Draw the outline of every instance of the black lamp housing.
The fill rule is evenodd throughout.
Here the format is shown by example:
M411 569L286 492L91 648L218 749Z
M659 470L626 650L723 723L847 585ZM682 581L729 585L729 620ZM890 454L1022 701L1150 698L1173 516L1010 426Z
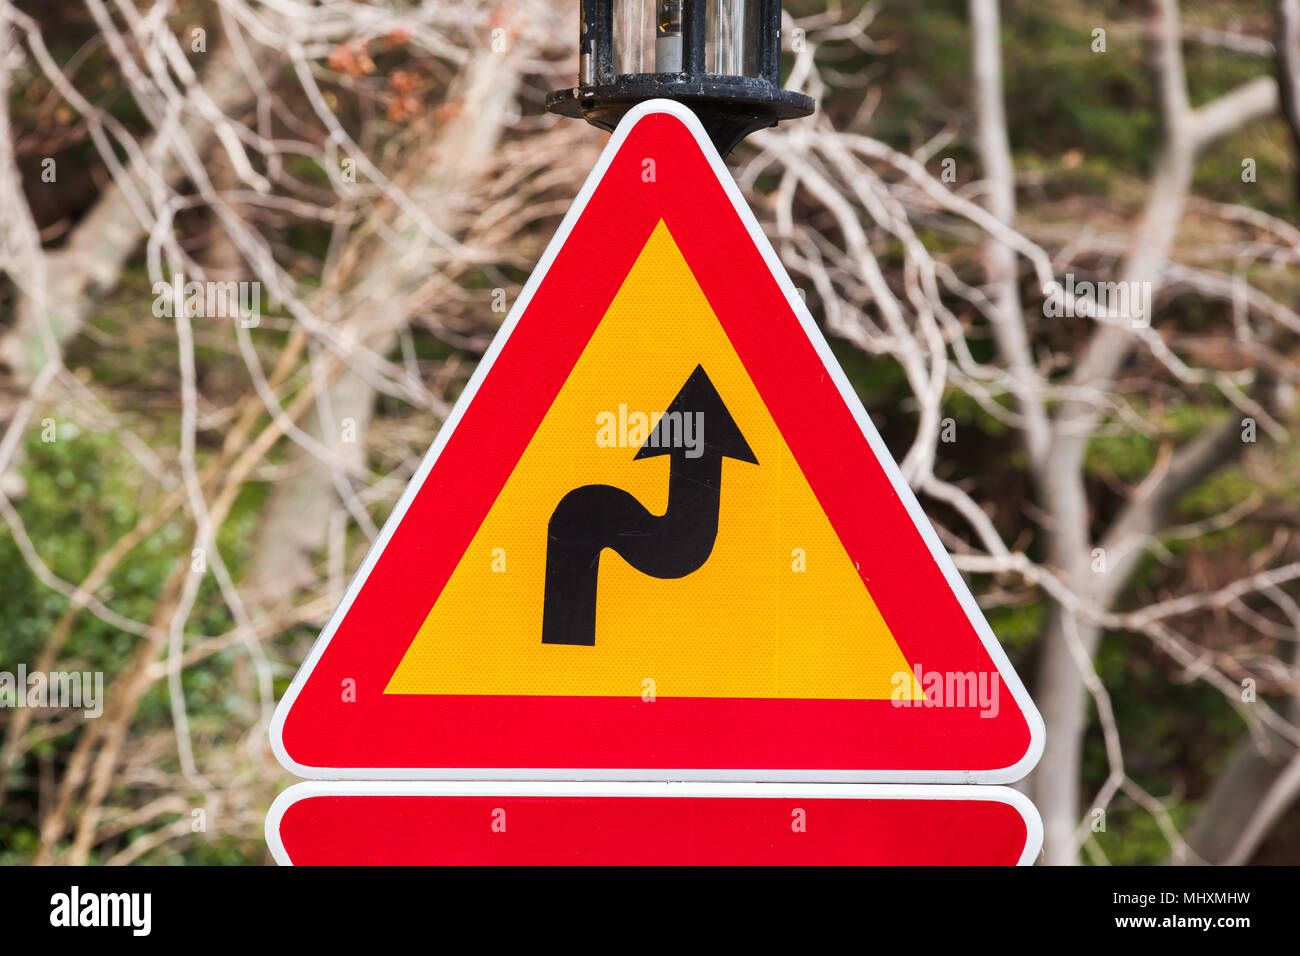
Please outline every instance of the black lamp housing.
M613 130L623 115L639 102L660 97L682 102L696 113L722 157L751 132L813 113L815 102L810 96L781 89L781 0L581 0L579 87L551 92L545 106L553 113L582 119L602 129Z

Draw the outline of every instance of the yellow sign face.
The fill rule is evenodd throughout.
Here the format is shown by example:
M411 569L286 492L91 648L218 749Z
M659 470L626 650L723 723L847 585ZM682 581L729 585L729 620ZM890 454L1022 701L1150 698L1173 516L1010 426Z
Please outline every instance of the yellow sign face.
M886 699L901 693L900 678L910 668L667 228L660 222L387 685L387 694ZM706 374L756 460L722 459L716 538L701 565L679 576L657 577L636 569L612 546L600 550L593 644L542 642L547 577L548 528L566 494L593 484L624 491L656 517L667 514L673 454L636 457L697 366ZM679 435L689 448L690 422Z

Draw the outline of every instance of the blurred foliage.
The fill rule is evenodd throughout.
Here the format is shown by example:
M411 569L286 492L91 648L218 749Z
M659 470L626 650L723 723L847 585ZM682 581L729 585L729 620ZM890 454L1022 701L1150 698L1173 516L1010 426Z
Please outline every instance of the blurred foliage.
M1137 11L1130 2L1004 3L1006 101L1016 167L1034 183L1022 200L1025 219L1045 223L1063 216L1062 204L1083 195L1111 200L1131 210L1141 199L1157 133ZM852 52L826 64L835 83L822 106L840 127L853 124L868 84L883 94L866 132L908 151L949 128L953 139L929 164L956 157L962 184L977 175L971 144L969 39L964 0L915 3L885 2L869 30L877 49ZM1170 661L1141 638L1113 633L1104 639L1097 662L1119 722L1128 771L1150 792L1170 800L1174 824L1186 823L1243 724L1219 693L1202 683L1184 681ZM28 491L17 507L39 554L64 580L80 581L103 551L158 503L160 492L140 481L140 466L110 431L93 431L59 420L56 441L44 441L37 421L27 438L22 469ZM180 413L170 321L138 316L147 281L139 269L102 304L67 362L101 386L130 394L133 429L177 433ZM962 439L940 447L940 475L997 483L998 523L1011 539L1030 494L1016 465L1022 454L1008 427L966 395L951 394L945 406ZM1278 129L1253 129L1211 150L1197 166L1197 193L1292 216L1292 158ZM1086 468L1101 508L1109 485L1135 483L1152 467L1164 443L1181 441L1233 409L1145 403L1135 397L1132 410L1149 424L1148 433L1118 426L1090 444ZM0 590L4 595L0 670L34 660L69 603L34 577L11 535L0 535ZM163 585L189 558L193 530L177 517L140 542L108 582L108 606L136 620L149 620ZM863 353L838 339L832 347L892 452L901 459L916 431L905 377L896 361ZM252 703L240 676L241 653L231 650L184 671L184 691L197 745L247 725ZM40 739L15 770L0 825L0 863L24 862L34 852L41 784L69 758L69 734ZM1153 816L1121 798L1094 839L1113 863L1160 863L1167 855L1166 843ZM72 631L59 666L118 672L138 640L83 611ZM1196 103L1268 69L1259 59L1191 46L1188 55L1189 83ZM987 616L1022 675L1031 674L1044 605L992 602ZM1183 498L1178 519L1189 522L1224 512L1261 488L1242 467L1228 469ZM268 857L261 841L235 842L216 836L142 856L147 863L261 863ZM256 527L266 484L249 484L221 528L220 549L237 581ZM1240 563L1266 536L1266 527L1244 524L1186 542L1168 541L1169 554L1197 552L1202 561ZM1215 1L1183 4L1189 18L1208 25L1267 17L1265 2ZM208 574L187 628L192 634L221 635L233 624ZM1174 592L1182 572L1152 555L1131 590L1145 599ZM1275 477L1266 493L1295 504L1300 498L1295 456L1278 449L1264 470ZM166 682L158 682L143 701L136 727L167 732L171 724ZM1088 737L1083 786L1090 799L1109 773L1096 721ZM89 21L66 24L52 54L66 63L94 28ZM293 229L280 239L294 248L320 256L330 235L323 229ZM143 122L130 100L107 91L101 105L129 127ZM93 165L93 147L84 137L59 155L66 168ZM455 351L430 335L415 335L419 359L444 359ZM84 190L61 193L71 216L94 197L88 176ZM14 104L18 122L31 117L45 92L37 90ZM78 67L82 77L105 70L109 55L101 48ZM313 634L301 627L279 640L298 655ZM1258 162L1258 183L1241 183L1240 157L1249 155ZM1090 52L1092 27L1108 27L1108 53ZM825 4L796 0L785 5L798 16L825 9ZM296 175L325 182L319 169L304 158ZM1300 846L1299 827L1275 835L1292 847ZM202 353L206 375L213 376L220 352ZM215 404L224 399L216 379L204 391ZM932 512L950 528L962 523L939 508ZM216 451L209 444L199 448L200 468ZM1212 326L1223 317L1210 312L1198 319ZM384 398L386 412L401 413L400 404ZM953 239L921 234L937 246ZM994 582L976 580L977 593Z

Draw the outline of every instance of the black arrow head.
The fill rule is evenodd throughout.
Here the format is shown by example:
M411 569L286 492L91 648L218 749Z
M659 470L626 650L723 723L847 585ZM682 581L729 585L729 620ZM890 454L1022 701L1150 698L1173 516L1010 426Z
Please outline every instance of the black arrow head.
M633 460L682 452L693 458L704 456L731 458L755 464L757 460L702 366L697 365ZM696 433L697 423L702 423L703 439ZM700 449L697 454L691 454L692 447ZM689 435L690 443L684 440Z

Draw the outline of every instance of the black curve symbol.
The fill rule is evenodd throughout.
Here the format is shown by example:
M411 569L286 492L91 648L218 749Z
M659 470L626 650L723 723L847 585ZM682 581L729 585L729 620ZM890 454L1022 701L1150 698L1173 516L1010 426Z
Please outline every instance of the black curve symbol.
M697 365L634 459L671 455L668 502L664 515L653 515L629 492L607 485L586 485L570 491L560 501L548 522L542 643L594 646L598 573L601 552L609 547L642 574L663 579L681 578L700 568L711 554L717 534L720 508L722 460L727 457L758 465L757 460L702 366ZM674 437L670 426L698 413L704 430L697 457L690 457L679 427Z

